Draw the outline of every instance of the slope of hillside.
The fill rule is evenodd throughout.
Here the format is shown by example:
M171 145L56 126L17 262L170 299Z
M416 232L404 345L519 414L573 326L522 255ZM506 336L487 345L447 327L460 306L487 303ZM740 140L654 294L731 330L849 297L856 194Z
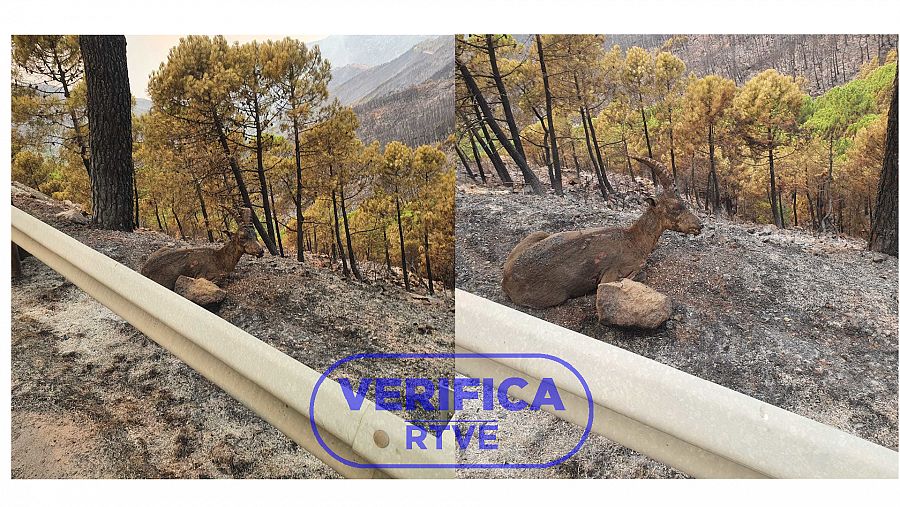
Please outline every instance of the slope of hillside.
M715 73L731 78L740 85L757 73L768 68L774 68L784 74L805 76L809 84L811 94L818 95L831 88L845 83L855 76L861 64L877 56L882 61L889 50L897 48L897 35L802 35L798 34L780 35L698 35L643 34L639 35L606 35L606 46L619 45L624 49L635 45L655 50L672 37L678 37L671 50L685 61L688 72L703 74Z
M420 43L389 62L371 68L357 74L348 80L330 90L332 95L346 105L354 105L381 95L400 90L425 81L453 60L453 38L449 36L440 36Z
M12 478L204 478L314 478L337 477L336 473L133 327L33 257L22 260L23 277L12 282ZM355 352L453 352L453 292L440 292L437 296L411 295L392 283L361 284L329 270L327 260L313 257L302 266L293 259L266 256L260 259L244 257L223 286L229 293L217 315L318 371ZM13 184L13 204L106 255L136 270L160 246L185 244L157 232L140 230L130 233L100 230L54 218L66 205L25 191ZM390 362L355 362L342 374L350 376L427 377L452 371L452 361L419 360Z
M673 298L674 316L656 331L637 331L604 326L597 319L594 294L574 299L558 307L539 311L513 305L500 290L501 266L512 247L529 233L540 230L550 232L631 223L642 210L639 188L629 188L630 181L612 173L615 187L632 196L611 206L596 196L571 192L564 197L525 195L460 182L457 195L457 287L636 353L892 449L898 449L898 305L897 258L866 252L861 240L812 234L806 231L736 223L701 215L704 231L698 238L666 231L642 274L644 283ZM591 435L581 452L557 468L516 473L516 477L681 477L680 473L604 438ZM515 429L507 446L528 448L534 462L554 457L578 438L582 430L545 413L507 413L507 424ZM497 460L497 455L483 456L472 450L460 458L473 463ZM466 471L464 477L498 477L504 472Z
M336 68L332 68L331 73L331 79L328 85L330 91L362 72L372 67L360 64L349 64Z
M360 126L357 133L364 142L379 141L382 145L395 139L411 146L440 142L446 139L454 128L454 95L452 85L453 62L448 62L446 67L426 81L383 96L378 96L353 107L360 120Z
M415 45L434 36L426 35L332 35L309 44L319 46L323 56L329 60L334 68L340 67L351 64L374 66L387 62L401 55Z

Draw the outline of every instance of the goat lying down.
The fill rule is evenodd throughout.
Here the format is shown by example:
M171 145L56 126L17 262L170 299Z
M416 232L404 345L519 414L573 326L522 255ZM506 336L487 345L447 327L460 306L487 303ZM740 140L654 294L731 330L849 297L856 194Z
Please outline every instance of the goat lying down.
M194 278L204 278L216 284L220 283L235 267L241 257L246 254L262 257L264 252L262 246L258 243L256 233L251 222L250 209L244 208L237 233L227 233L230 239L222 246L218 248L206 246L173 248L163 247L152 254L141 269L140 273L173 291L179 275Z
M629 227L592 228L551 234L543 231L533 232L514 247L503 266L502 289L515 304L535 308L545 308L559 305L570 299L596 291L598 284L616 281L626 278L633 279L643 268L665 229L698 236L702 228L698 218L689 211L678 195L664 165L655 160L641 157L631 157L647 165L655 173L662 189L656 196L647 199L649 207L639 219Z

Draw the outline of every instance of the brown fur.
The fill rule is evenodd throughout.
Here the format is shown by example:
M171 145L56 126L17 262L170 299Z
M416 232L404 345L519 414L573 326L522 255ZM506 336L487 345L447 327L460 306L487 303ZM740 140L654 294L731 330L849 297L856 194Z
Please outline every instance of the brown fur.
M530 234L513 248L503 267L502 289L514 303L532 308L545 308L558 305L571 298L582 296L595 291L598 284L632 278L641 271L663 232L669 230L698 235L702 227L697 217L688 210L672 186L671 179L663 172L664 166L658 162L640 157L633 157L652 168L663 188L656 197L648 199L650 206L640 218L629 227L592 228L551 234L541 231Z
M151 254L141 270L141 274L172 290L179 276L183 275L193 278L204 278L218 284L233 271L243 253L263 257L263 249L257 241L255 231L249 221L249 209L244 209L243 222L236 233L230 234L229 240L219 248L208 246L174 248L164 247Z

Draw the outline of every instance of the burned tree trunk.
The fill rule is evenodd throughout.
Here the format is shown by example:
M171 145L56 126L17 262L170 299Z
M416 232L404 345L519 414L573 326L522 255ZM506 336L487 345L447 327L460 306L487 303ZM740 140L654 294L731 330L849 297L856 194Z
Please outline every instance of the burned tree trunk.
M711 123L708 128L708 148L709 154L710 172L707 186L706 201L712 200L714 212L718 213L720 205L720 197L718 179L715 169L714 135L714 128ZM712 199L710 199L710 183L712 186Z
M124 36L79 36L79 42L83 56L87 94L87 109L90 137L90 164L93 211L92 221L104 229L132 231L134 227L133 175L131 105L131 99L126 56L126 41Z
M768 133L769 144L768 149L769 181L769 194L770 202L773 218L773 223L779 228L783 228L783 224L779 210L778 201L778 197L776 191L776 187L774 167L774 150L773 146L774 140L771 128Z
M640 109L643 125L643 130L648 154L648 158L653 159L652 148L649 133L645 110L643 103L643 96L639 92L639 97ZM652 177L654 185L658 184L657 183L657 179L655 173L651 172Z
M349 227L349 223L346 210L346 204L343 185L341 182L339 190L341 213L343 221L343 226L346 239L347 251L351 269L353 274L358 280L363 281L363 277L359 270L352 244L352 239Z
M494 166L499 178L504 185L511 187L513 184L512 179L490 136L486 126L478 112L478 119L484 138L476 132L472 133L488 156Z
M897 119L898 111L897 107L898 101L897 76L895 74L895 83L893 95L888 115L887 138L885 144L885 151L874 213L873 225L868 246L870 250L897 256L898 252L898 223L897 219L898 207L898 146L897 142L898 130Z
M221 120L217 112L213 111L212 116L217 139L229 164L232 173L235 179L244 207L250 209L250 217L255 229L264 242L270 254L275 256L276 248L273 238L269 237L266 230L253 209L253 204L251 200L239 166L238 166L236 158L229 145L227 136Z
M469 129L468 132L469 139L472 149L475 161L479 171L479 174L483 184L486 184L486 179L480 156L476 145L474 139L471 129Z
M337 246L337 251L339 252L342 265L342 274L346 276L351 272L348 269L347 263L341 239L340 226L337 209L337 200L335 191L331 189L331 197L333 213L334 226L333 231L335 242Z
M424 249L426 265L426 270L428 281L428 289L430 294L434 294L433 278L432 267L431 269L430 250L428 230L429 228L425 227L424 232Z
M460 148L458 144L454 144L454 148L460 161L463 165L466 172L467 176L473 180L476 180L476 177L472 171L467 158Z
M597 161L601 178L601 184L605 186L610 194L616 193L612 186L607 177L605 165L603 160L603 156L597 138L594 124L589 114L588 113L587 119L593 146L596 153Z
M269 184L269 195L274 225L275 234L277 241L279 252L281 257L284 257L284 250L283 246L280 226L275 206L276 203L275 198L274 190L270 179Z
M471 73L464 64L457 62L457 67L460 71L468 89L474 98L484 117L487 123L504 148L510 155L519 167L525 181L529 185L535 193L541 195L546 194L543 185L534 173L529 167L523 155L518 152L502 130L494 117L489 105L477 85Z
M299 262L304 262L303 231L304 219L302 205L302 194L303 190L302 179L302 171L300 145L299 123L296 117L292 115L292 130L294 147L296 178L296 190L297 194L296 201L296 216L297 238L297 258ZM292 102L291 106L295 109L297 105Z
M272 212L269 201L268 188L263 160L264 152L263 141L264 133L262 123L259 114L259 109L258 100L254 95L254 118L255 138L254 147L256 158L257 174L259 181L259 189L263 207L265 220L268 236L274 244L275 233L272 216ZM276 252L271 252L273 256Z
M536 41L543 83L545 99L545 105L547 120L547 134L549 137L549 147L552 158L553 170L552 177L552 185L557 195L563 195L559 150L553 122L552 96L543 48L541 34L536 34Z
M487 48L493 79L495 83L510 133L510 136L516 148L524 159L525 154L521 141L521 139L510 103L509 99L497 62L496 53L492 34L486 34L486 40Z
M194 185L203 218L208 240L211 244L214 241L206 205L204 198L203 198L201 186L199 182L195 180Z
M395 192L395 204L400 244L401 263L404 281L405 290L410 291L408 271L405 248L405 243L402 223L402 219L398 193Z

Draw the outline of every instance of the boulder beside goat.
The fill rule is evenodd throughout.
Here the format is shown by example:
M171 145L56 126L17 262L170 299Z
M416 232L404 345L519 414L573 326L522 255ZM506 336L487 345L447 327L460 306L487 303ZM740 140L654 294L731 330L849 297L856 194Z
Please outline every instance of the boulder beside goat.
M600 323L613 326L648 329L655 329L669 319L672 313L672 303L670 298L641 283L626 279L619 281L599 284L597 288L596 303L597 312Z
M183 297L211 311L216 311L226 296L226 291L222 289L212 282L204 278L193 278L182 275L178 277L175 284L174 291Z

